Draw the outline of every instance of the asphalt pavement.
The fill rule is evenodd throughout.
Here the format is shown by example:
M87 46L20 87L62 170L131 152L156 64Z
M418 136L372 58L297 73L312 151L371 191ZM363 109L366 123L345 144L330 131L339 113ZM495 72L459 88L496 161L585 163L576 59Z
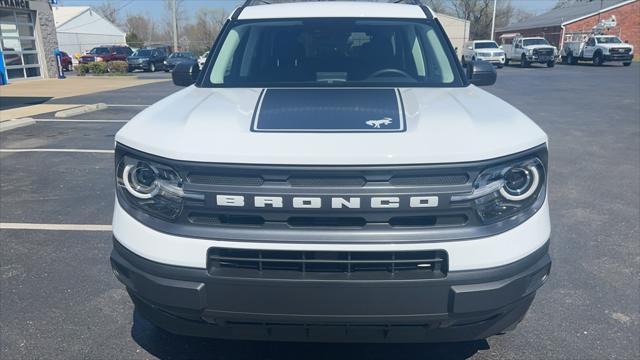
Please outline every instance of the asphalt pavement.
M458 344L326 344L223 341L176 336L157 329L136 314L122 285L114 279L110 267L111 233L105 228L89 231L55 231L38 229L46 224L109 225L114 199L113 149L115 132L137 113L167 95L179 90L168 81L71 98L76 104L110 103L109 109L70 119L79 121L53 121L53 114L39 115L37 124L0 133L0 222L19 229L0 229L0 359L149 359L418 359L640 359L640 64L634 63L629 69L618 66L594 67L590 65L500 69L497 84L485 89L511 103L535 120L550 136L550 200L552 215L551 253L554 263L549 281L540 290L528 315L515 331L481 341ZM167 73L141 75L168 79ZM12 152L18 149L32 149L28 152ZM69 152L49 152L59 148Z

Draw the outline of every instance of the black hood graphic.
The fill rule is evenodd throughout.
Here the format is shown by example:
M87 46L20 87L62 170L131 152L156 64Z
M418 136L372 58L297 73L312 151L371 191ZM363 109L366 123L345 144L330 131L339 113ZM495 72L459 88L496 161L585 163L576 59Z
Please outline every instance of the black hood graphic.
M401 132L406 130L406 126L402 98L398 89L346 89L326 88L308 89L265 89L259 98L253 117L252 126L252 131L259 132Z

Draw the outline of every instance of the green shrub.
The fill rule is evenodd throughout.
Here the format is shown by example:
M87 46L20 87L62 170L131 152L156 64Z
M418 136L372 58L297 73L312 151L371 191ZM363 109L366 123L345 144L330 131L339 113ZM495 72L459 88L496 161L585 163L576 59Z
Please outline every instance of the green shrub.
M128 63L124 61L112 61L107 63L107 69L109 73L118 74L124 74L128 72Z
M89 71L90 70L88 65L86 64L78 64L75 68L76 71L78 76L85 76Z
M93 62L88 64L89 66L90 72L96 75L102 75L106 73L107 71L107 63L103 62Z

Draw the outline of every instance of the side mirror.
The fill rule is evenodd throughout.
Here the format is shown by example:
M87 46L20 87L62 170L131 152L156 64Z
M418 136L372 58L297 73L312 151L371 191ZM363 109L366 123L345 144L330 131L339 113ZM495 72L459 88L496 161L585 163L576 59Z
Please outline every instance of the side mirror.
M495 69L492 64L486 61L482 60L471 61L467 66L467 77L469 81L473 84L477 86L486 86L495 84L497 77L497 73Z
M174 84L178 86L189 86L194 84L200 72L197 62L191 61L185 61L177 64L174 69L172 73L172 79Z

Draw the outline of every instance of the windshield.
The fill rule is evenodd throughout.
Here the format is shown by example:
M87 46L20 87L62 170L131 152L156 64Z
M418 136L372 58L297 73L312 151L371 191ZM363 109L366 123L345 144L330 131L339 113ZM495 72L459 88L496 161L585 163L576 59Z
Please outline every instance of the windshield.
M475 44L475 48L478 49L489 49L498 48L498 47L497 43L493 42L478 42L476 43Z
M175 52L170 55L169 58L188 58L192 56L191 53L183 52Z
M441 33L427 21L331 18L327 19L248 21L240 21L226 32L215 54L215 60L209 68L203 86L250 87L297 86L392 86L461 86L461 81L455 67L450 51L445 45Z
M546 39L524 39L523 42L523 46L540 45L549 45L549 44Z
M152 50L144 49L146 50L139 50L134 53L133 56L138 56L140 57L147 56L147 57L152 55Z
M91 54L106 54L110 53L109 49L105 47L97 47L99 48L94 48L88 53Z
M601 44L619 44L623 42L617 37L612 37L614 36L610 37L596 37L597 42Z

